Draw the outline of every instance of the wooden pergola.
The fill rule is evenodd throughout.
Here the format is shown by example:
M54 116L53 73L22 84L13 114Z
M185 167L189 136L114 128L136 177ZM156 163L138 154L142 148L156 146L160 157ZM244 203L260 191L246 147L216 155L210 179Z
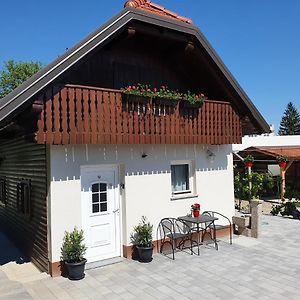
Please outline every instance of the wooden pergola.
M286 171L290 168L294 161L300 161L300 146L257 146L255 147L250 147L243 150L238 153L239 157L243 158L248 155L252 155L256 161L265 160L272 160L276 161L276 156L284 156L288 157L288 162L286 167L280 167L281 185L281 198L283 201L285 195L286 187L285 179L286 175Z

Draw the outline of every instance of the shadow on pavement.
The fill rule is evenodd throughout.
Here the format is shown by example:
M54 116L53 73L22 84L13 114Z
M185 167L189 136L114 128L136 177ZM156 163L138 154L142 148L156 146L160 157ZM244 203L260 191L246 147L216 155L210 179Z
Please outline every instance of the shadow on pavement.
M0 265L3 265L10 262L16 262L17 264L21 264L26 263L30 261L30 259L23 254L17 247L17 246L12 243L7 237L4 233L0 232Z

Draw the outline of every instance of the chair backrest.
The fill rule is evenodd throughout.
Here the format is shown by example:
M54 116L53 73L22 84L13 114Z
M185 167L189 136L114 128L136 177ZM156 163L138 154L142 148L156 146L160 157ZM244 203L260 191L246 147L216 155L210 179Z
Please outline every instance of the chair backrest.
M191 231L191 224L179 219L176 219L174 222L174 228L176 233L185 234L189 234Z
M231 226L231 222L229 218L222 214L218 212L214 211L204 211L203 213L204 215L208 215L213 217L217 217L218 219L217 223L219 224L226 225L224 224L229 223Z
M175 229L174 224L176 219L174 218L164 218L160 221L159 225L160 235L161 237L165 237L170 235L173 236Z

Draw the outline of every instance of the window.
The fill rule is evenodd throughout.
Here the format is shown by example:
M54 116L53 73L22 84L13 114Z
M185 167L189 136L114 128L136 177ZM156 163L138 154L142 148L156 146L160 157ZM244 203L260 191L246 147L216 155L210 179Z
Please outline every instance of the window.
M92 184L92 213L94 213L107 212L108 208L107 207L107 183L94 183L96 184Z
M6 204L6 181L4 177L0 177L0 203Z
M175 165L171 165L171 172L172 192L175 194L183 193L187 193L191 192L190 188L189 175L189 164L173 164Z
M30 194L31 187L30 180L21 180L17 185L17 210L21 213L30 216L31 214L31 192Z

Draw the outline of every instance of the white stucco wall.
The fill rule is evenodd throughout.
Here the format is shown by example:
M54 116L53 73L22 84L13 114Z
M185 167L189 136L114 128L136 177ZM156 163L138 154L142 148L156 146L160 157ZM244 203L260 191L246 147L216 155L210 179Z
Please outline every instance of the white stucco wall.
M273 136L260 135L256 136L244 136L242 139L242 144L234 144L233 147L233 151L240 151L252 146L299 146L300 144L300 135L284 136Z
M72 230L75 225L81 228L81 198L80 165L92 165L111 164L120 166L121 183L126 183L122 198L122 227L121 232L124 245L130 245L130 234L133 228L140 220L141 216L145 215L154 226L155 230L161 218L166 217L176 217L189 213L191 204L197 202L201 204L201 210L216 210L230 217L234 214L234 199L233 184L232 149L231 145L216 146L190 145L158 145L140 146L120 145L116 146L92 145L80 145L75 146L51 146L50 151L51 180L50 195L50 221L52 262L58 261L60 257L60 248L65 230ZM170 162L179 160L190 160L194 162L195 172L195 182L197 198L171 200L171 185ZM208 159L207 154L208 148L216 155L213 163ZM147 153L146 159L141 157L141 153Z

